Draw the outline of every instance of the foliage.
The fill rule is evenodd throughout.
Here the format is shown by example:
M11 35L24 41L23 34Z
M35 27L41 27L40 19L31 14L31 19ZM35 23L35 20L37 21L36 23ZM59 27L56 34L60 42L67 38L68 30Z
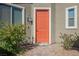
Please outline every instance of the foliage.
M0 47L0 56L15 56L17 55L4 49Z
M73 47L71 46L73 46L75 42L74 38L75 38L74 34L61 34L60 38L64 39L63 40L63 46L65 49L69 49Z
M20 45L25 38L25 34L26 34L25 30L25 26L23 25L5 25L7 26L3 26L0 30L0 47L4 49L13 53L18 53L21 49Z
M79 34L75 33L74 41L75 39L73 47L78 48L79 48Z

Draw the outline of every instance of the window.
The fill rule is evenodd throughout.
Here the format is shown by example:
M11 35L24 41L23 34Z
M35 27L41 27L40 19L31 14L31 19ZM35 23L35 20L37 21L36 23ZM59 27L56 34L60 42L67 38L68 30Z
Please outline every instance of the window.
M24 14L23 16L24 12L24 8L23 7L12 4L0 4L0 22L1 20L5 22L6 20L8 23L15 24L22 24L23 22L21 21L24 21Z
M77 7L76 6L72 7L66 8L66 28L71 28L69 29L73 28L77 28Z
M6 20L6 23L10 23L10 19L12 19L10 17L11 13L10 15L11 9L10 11L11 7L6 5L0 4L0 21L5 23Z
M22 22L22 9L14 7L12 9L12 23L15 24L21 24Z

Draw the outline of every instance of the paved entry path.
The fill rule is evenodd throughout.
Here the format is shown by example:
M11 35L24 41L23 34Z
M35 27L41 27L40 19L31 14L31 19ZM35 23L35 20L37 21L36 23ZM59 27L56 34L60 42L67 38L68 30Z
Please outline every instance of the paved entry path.
M39 46L35 47L32 49L28 51L24 52L24 54L22 55L27 56L71 56L71 55L75 56L79 56L79 51L77 50L66 50L64 49L60 46L56 44L51 44L53 45L43 46Z

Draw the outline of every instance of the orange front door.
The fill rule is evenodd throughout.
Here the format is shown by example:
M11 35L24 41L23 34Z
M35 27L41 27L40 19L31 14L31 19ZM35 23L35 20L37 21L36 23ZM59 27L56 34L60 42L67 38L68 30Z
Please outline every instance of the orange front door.
M37 9L36 12L36 42L39 43L48 43L49 41L49 10L47 9L43 10Z

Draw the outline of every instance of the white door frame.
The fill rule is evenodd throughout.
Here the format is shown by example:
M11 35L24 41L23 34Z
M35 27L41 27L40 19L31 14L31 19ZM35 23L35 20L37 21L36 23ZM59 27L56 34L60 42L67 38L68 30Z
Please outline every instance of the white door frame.
M33 40L34 38L33 43L36 43L36 30L35 29L36 29L35 25L37 24L35 23L36 17L36 9L42 9L40 10L44 9L48 9L49 13L49 43L47 44L51 44L51 8L49 7L35 7L34 10L34 17L33 15L34 19L33 17L34 22L33 20L34 27L34 33L33 31L34 35L33 33L34 37Z

